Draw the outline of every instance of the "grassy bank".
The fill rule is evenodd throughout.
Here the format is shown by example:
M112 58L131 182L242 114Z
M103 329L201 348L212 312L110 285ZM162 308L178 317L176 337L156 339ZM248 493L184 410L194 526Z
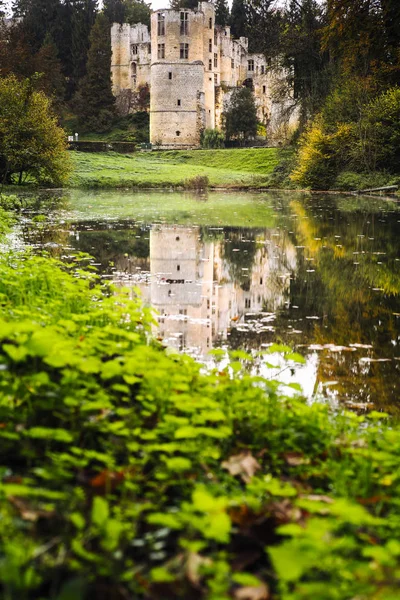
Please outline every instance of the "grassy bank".
M74 187L98 188L117 187L180 187L193 188L197 187L196 178L207 178L209 187L247 188L268 186L275 168L279 165L281 159L280 150L272 148L254 149L210 150L154 152L122 155L114 153L85 153L71 152L74 165L74 172L70 184Z
M251 357L242 352L232 352L230 368L218 362L224 351L214 351L217 368L207 376L192 359L172 353L150 337L151 314L127 290L118 293L85 269L85 257L70 257L68 264L29 255L2 255L0 259L0 443L0 596L7 600L86 600L90 598L121 600L350 600L394 600L398 598L400 543L399 494L400 428L379 412L360 417L317 402L307 405L298 390L251 375ZM302 359L287 348L272 347L265 355L266 362L273 362L273 352L282 352L289 364Z

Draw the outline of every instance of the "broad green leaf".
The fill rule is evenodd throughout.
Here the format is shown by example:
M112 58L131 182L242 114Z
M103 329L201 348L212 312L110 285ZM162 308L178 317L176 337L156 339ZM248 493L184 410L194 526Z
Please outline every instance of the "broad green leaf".
M93 524L99 527L103 527L109 517L109 506L107 500L99 496L96 496L93 501L92 511L91 515L91 519Z

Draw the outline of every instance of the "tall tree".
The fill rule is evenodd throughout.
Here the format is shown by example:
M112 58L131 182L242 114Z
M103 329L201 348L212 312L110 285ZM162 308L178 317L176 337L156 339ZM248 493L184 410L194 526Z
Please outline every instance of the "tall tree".
M385 46L384 40L385 34L383 27L381 5L380 0L327 0L327 23L324 33L324 41L332 56L341 63L342 67L348 72L356 72L363 77L371 73L372 64L377 60L381 59Z
M251 90L245 86L241 88L235 88L230 99L229 105L224 114L224 127L227 140L236 138L245 142L248 138L256 135L258 121L256 108L253 94Z
M138 23L146 24L149 28L150 26L151 5L147 3L143 0L125 0L125 20L132 25Z
M60 14L61 4L60 0L15 0L13 6L14 15L22 19L22 24L27 34L31 40L32 47L36 52L41 47L48 32L54 39L58 39L60 32L58 27Z
M39 81L39 87L48 96L53 97L57 109L63 101L65 93L65 78L62 72L62 66L58 56L57 48L50 34L47 34L43 44L39 51L35 57L35 67L37 72L41 74Z
M280 32L283 20L283 11L276 9L276 0L246 0L245 4L247 29L249 40L249 52L262 53L268 58L273 57L281 52L280 41Z
M28 38L25 31L20 23L14 23L10 25L0 21L0 77L5 77L14 73L18 77L29 77L35 72L34 61L34 54Z
M233 0L231 11L230 22L232 35L236 38L242 37L246 37L248 32L247 21L247 16L245 2L244 0Z
M114 114L114 98L111 88L111 55L110 24L106 16L100 13L97 17L90 36L90 44L86 69L86 74L81 81L74 102L75 108L81 124L86 130L105 131L111 127Z
M176 10L178 10L182 8L191 9L197 8L198 4L198 0L170 0L170 8Z
M108 19L110 23L119 23L121 24L125 22L126 18L125 19L126 9L126 4L124 0L104 0L103 5L103 11L105 15Z
M97 12L97 0L69 0L71 11L71 51L72 73L73 84L76 86L78 82L86 73L86 64L90 42L91 31L95 21Z
M223 27L229 24L230 15L229 12L229 8L227 0L215 0L215 21L217 25Z
M323 7L315 0L291 0L288 9L285 14L280 41L283 63L292 82L295 97L298 99L302 112L303 121L306 121L318 111L323 100L329 91L330 77L329 55L321 49L321 33L326 21Z

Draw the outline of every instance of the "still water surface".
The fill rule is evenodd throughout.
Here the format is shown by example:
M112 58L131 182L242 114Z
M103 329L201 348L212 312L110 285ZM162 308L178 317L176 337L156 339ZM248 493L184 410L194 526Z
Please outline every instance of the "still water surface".
M288 194L211 193L201 196L169 192L138 193L101 191L97 192L72 191L64 197L46 199L39 209L47 218L38 222L32 221L33 212L26 211L22 222L14 233L13 241L48 249L56 255L69 255L77 250L90 253L103 276L113 279L116 284L140 288L145 301L158 311L158 335L169 345L192 354L205 362L209 350L216 347L259 351L276 341L291 346L306 358L306 365L289 367L278 363L279 374L286 382L299 381L309 397L315 392L359 410L373 406L397 412L400 405L400 203L380 199Z

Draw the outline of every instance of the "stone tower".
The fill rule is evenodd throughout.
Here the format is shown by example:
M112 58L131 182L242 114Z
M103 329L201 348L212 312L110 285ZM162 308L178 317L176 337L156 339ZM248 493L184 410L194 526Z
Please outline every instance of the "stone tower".
M206 128L212 129L221 127L223 113L229 105L232 93L237 87L245 85L253 90L259 120L265 127L270 143L278 142L286 135L284 130L296 127L298 116L295 100L290 89L283 95L281 82L286 80L286 72L275 66L261 54L249 54L247 38L232 39L229 27L216 27L214 3L201 1L196 9L164 9L153 12L151 16L151 31L143 24L131 25L114 23L111 30L113 92L116 97L118 113L123 114L143 110L138 102L142 86L150 86L150 140L154 146L164 148L188 148L199 147L201 132Z
M213 4L208 2L200 2L197 10L159 10L151 14L151 66L150 141L154 144L160 144L164 147L179 145L185 147L199 146L201 129L215 126L215 99L214 88L217 75L218 55L215 34L215 13ZM212 68L206 73L206 66L210 64Z

